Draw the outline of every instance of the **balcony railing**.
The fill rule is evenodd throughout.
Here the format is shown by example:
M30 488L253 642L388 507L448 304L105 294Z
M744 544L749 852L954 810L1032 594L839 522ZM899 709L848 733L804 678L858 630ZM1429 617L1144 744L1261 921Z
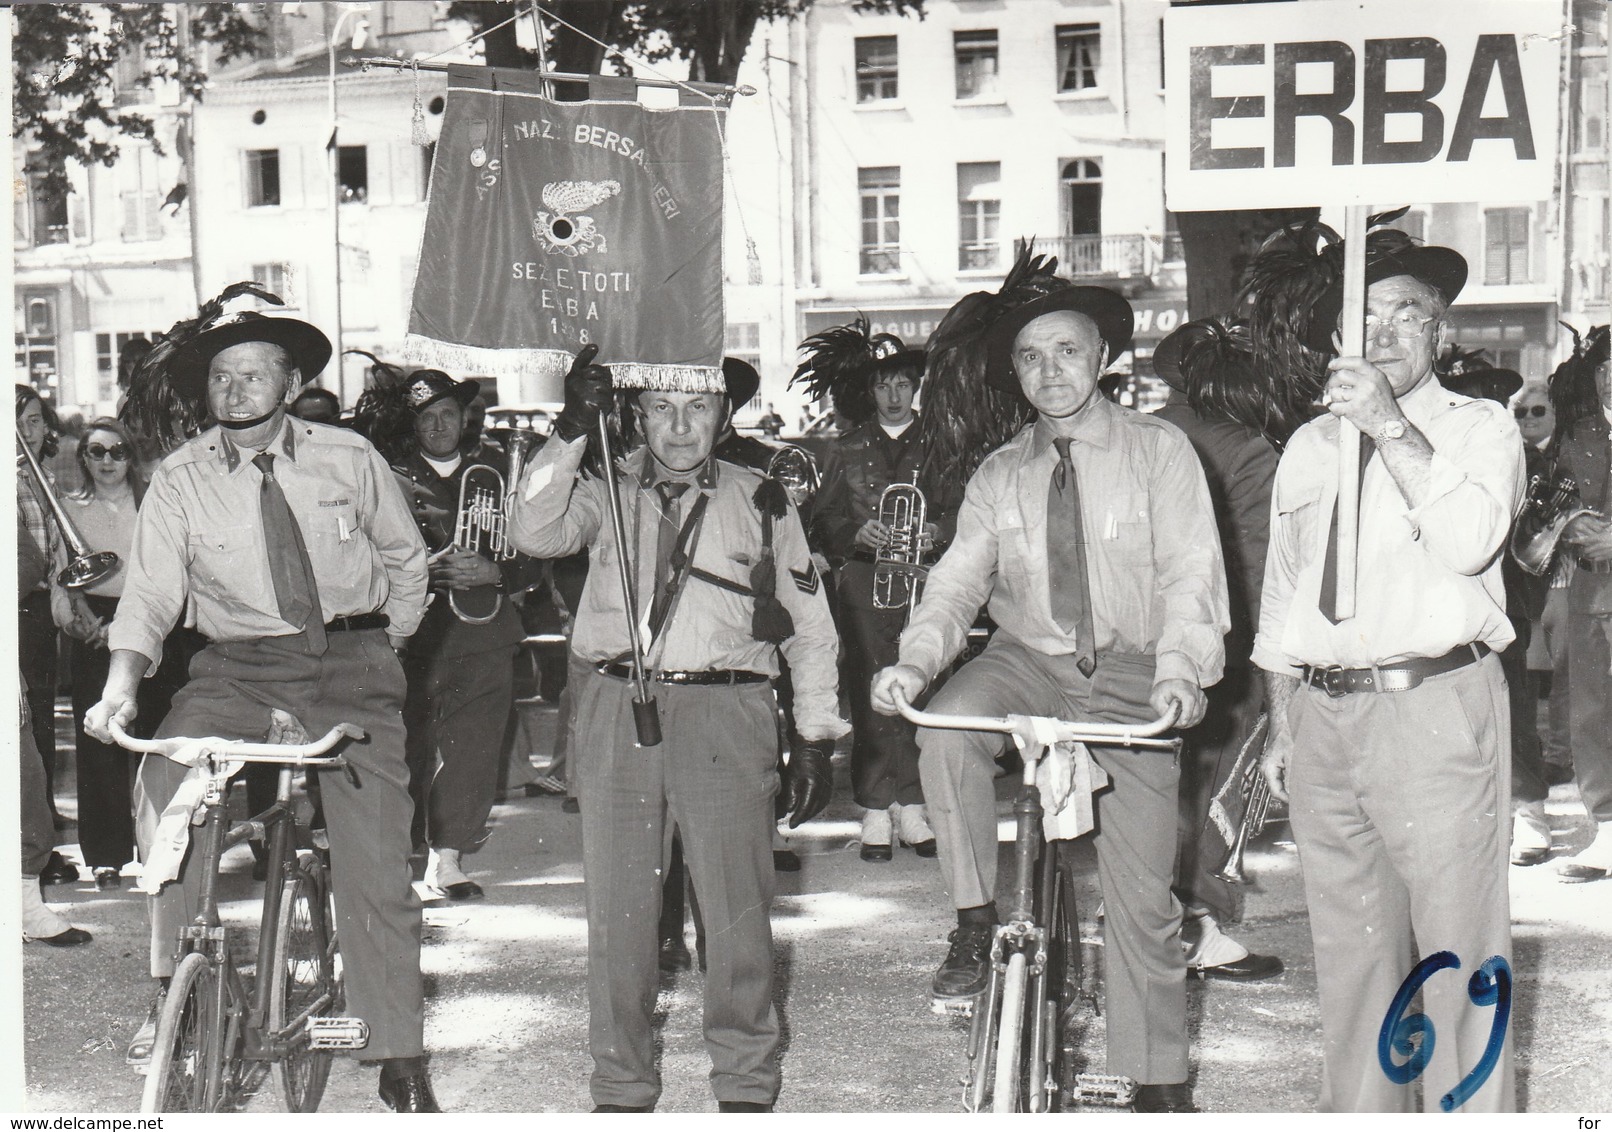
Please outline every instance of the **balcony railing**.
M1054 255L1059 259L1059 274L1073 278L1152 276L1166 259L1163 241L1158 237L1141 234L1102 234L1036 238L1033 250L1037 253Z

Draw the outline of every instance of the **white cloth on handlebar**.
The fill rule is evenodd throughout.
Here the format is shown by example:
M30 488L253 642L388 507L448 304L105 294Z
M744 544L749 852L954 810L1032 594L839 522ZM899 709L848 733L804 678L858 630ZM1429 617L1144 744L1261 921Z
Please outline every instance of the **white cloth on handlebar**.
M1092 831L1095 825L1092 797L1095 792L1108 786L1109 778L1106 772L1091 759L1089 749L1082 742L1057 745L1072 759L1074 770L1073 786L1061 810L1043 814L1043 834L1048 841L1078 838Z
M150 757L165 757L190 768L161 814L146 859L142 864L140 879L133 891L154 895L168 882L176 879L190 842L190 827L204 820L207 788L212 771L205 758L208 752L229 747L230 741L214 737L194 741L167 755ZM239 761L230 761L219 767L219 774L226 780L245 764Z

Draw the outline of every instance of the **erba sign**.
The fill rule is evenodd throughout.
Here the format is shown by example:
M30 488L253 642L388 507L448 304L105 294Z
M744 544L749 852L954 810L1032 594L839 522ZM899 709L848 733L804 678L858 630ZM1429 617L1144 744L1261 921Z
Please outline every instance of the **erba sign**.
M1546 199L1550 196L1555 150L1562 10L1555 0L1293 0L1289 2L1171 7L1165 21L1167 204L1173 211L1446 201Z

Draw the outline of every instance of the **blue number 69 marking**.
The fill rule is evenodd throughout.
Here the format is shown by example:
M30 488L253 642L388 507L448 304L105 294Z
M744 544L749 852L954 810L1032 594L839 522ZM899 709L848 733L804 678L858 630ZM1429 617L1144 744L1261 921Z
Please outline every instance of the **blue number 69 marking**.
M1386 1076L1396 1084L1408 1084L1423 1072L1432 1056L1437 1034L1426 1014L1405 1014L1417 990L1433 975L1442 969L1460 969L1461 962L1452 952L1440 951L1421 960L1404 980L1385 1015L1378 1041L1378 1060ZM1488 1043L1476 1066L1440 1101L1441 1111L1450 1112L1470 1099L1487 1080L1499 1059L1503 1046L1511 1009L1512 971L1504 956L1491 956L1468 980L1467 996L1474 1005L1495 1007ZM1394 1053L1407 1059L1402 1065L1394 1062ZM1418 1045L1411 1040L1420 1034L1422 1040Z

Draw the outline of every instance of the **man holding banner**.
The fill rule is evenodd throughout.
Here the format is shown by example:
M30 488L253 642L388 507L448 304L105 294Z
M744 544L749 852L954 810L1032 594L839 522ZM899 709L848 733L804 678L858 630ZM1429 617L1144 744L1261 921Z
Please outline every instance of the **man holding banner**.
M1321 1111L1408 1111L1415 1108L1413 1081L1425 1071L1423 1108L1511 1112L1515 1105L1511 1047L1504 1034L1511 987L1508 864L1510 825L1509 707L1498 656L1514 637L1505 610L1500 554L1522 497L1523 453L1516 425L1503 406L1447 392L1432 370L1445 336L1444 313L1466 281L1466 261L1449 248L1415 246L1399 232L1373 232L1366 244L1366 356L1335 358L1321 400L1329 413L1295 433L1278 465L1255 663L1266 670L1271 731L1263 766L1273 793L1289 803L1302 865L1314 942L1324 1044ZM1362 433L1356 615L1341 619L1336 614L1339 532L1337 454L1341 421ZM1309 345L1319 350L1340 318L1344 286L1335 280L1313 309ZM1420 1032L1409 1001L1421 990L1426 1027Z

